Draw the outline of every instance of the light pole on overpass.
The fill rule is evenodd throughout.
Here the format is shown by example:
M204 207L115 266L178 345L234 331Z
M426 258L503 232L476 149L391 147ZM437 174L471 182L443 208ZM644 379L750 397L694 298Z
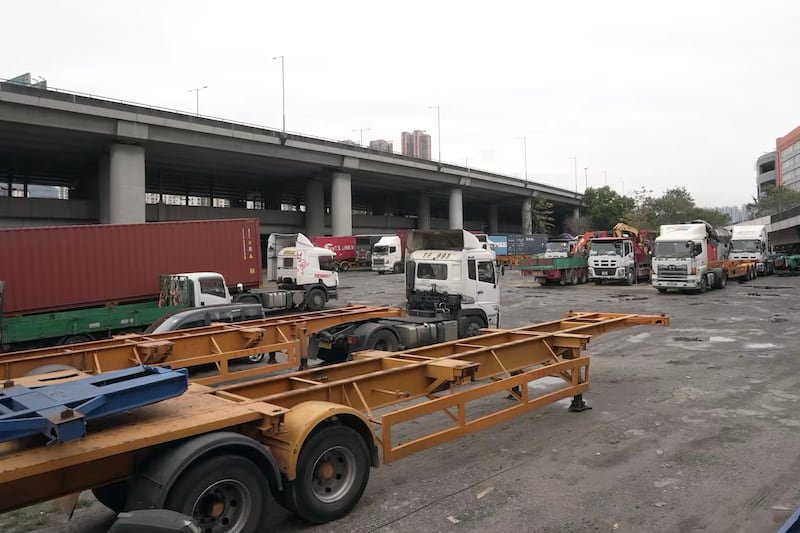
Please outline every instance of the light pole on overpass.
M588 189L588 171L589 167L588 165L584 168L585 174L585 190Z
M281 70L282 92L282 130L285 135L286 131L286 125L285 102L285 69L284 56L282 55L271 58L274 60L279 59L281 60Z
M204 89L208 88L208 86L205 86L193 89L189 89L188 92L195 92L196 94L196 113L199 117L199 92Z
M441 132L440 109L440 105L430 106L429 105L428 109L436 109L437 113L437 133L438 155L439 165L441 166L442 161L441 152Z
M521 137L518 137L518 139L522 139L523 141L524 155L524 174L525 180L527 183L528 179L528 175L527 154L527 140L525 136Z
M574 168L575 188L575 192L577 195L578 189L578 185L577 164L577 158L578 157L574 156L572 157L568 158L573 160L574 162Z
M366 131L370 131L370 128L364 128L360 129L355 129L351 131L355 132L359 132L360 134L360 142L359 146L362 147L363 147L363 132Z

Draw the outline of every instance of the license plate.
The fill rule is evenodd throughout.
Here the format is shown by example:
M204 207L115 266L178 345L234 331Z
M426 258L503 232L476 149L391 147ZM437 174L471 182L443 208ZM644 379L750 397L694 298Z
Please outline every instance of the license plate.
M330 349L332 348L332 344L330 342L326 342L320 341L319 343L319 347L321 348Z

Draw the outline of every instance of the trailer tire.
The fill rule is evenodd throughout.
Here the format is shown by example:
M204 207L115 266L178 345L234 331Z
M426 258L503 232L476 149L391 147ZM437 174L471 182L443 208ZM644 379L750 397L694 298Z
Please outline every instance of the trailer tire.
M309 290L306 295L306 306L308 310L313 311L317 311L322 310L327 300L324 290L316 287Z
M714 271L714 289L724 289L727 284L727 277L723 269L719 269Z
M657 288L657 290L660 294L664 294L667 293L667 289L665 288Z
M403 272L403 267L402 263L398 262L393 265L393 273L397 274Z
M309 437L303 445L297 461L297 476L287 488L292 491L291 497L298 515L309 522L320 524L341 518L350 512L360 499L368 483L370 472L370 454L363 439L355 429L342 425L337 424L324 426Z
M223 455L210 458L186 470L178 479L171 489L165 503L165 508L179 512L191 517L202 531L225 531L232 530L244 533L256 533L268 529L271 510L271 498L267 481L257 465L245 458L233 455Z
M699 294L704 294L707 290L708 286L707 281L707 275L703 275L701 278L699 290L698 288L697 293Z
M367 344L369 349L391 352L397 351L399 347L399 342L396 336L390 330L382 329L376 332L369 338L369 342Z
M577 285L578 283L578 273L576 269L571 269L569 270L568 279L568 284L571 285Z
M583 284L587 283L589 279L588 276L588 270L587 268L583 268L582 270L581 268L581 274L579 283Z
M126 481L120 481L92 489L92 493L99 502L108 508L117 513L124 511L127 500L128 492L128 485Z
M349 271L350 267L350 266L349 262L345 261L341 261L343 262L339 263L339 271L344 272L345 272Z

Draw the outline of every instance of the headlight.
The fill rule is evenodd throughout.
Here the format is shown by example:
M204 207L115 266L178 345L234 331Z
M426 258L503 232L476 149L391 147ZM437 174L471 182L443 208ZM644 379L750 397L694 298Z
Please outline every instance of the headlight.
M467 296L462 296L462 303L467 304L471 304L475 303L475 299L471 297Z
M624 275L625 273L625 269L623 268L618 268L617 271L617 275Z

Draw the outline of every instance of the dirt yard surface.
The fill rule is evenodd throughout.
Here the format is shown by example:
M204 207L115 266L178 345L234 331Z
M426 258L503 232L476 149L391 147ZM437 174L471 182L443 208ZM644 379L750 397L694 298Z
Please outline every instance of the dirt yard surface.
M702 295L660 294L648 285L540 287L512 270L502 280L502 327L511 327L560 318L566 310L669 314L671 327L637 327L603 335L591 341L591 389L585 398L594 410L568 413L565 400L492 428L374 469L362 500L350 515L330 525L310 526L278 508L275 517L276 530L325 532L492 531L582 532L593 531L646 532L774 532L800 503L800 436L800 320L800 278L766 277ZM0 531L78 532L87 533L106 531L114 515L86 493L70 523L49 503L0 516ZM402 275L379 276L368 272L342 273L341 305L348 301L384 305L400 304L404 296ZM509 400L500 396L484 399L487 408Z

